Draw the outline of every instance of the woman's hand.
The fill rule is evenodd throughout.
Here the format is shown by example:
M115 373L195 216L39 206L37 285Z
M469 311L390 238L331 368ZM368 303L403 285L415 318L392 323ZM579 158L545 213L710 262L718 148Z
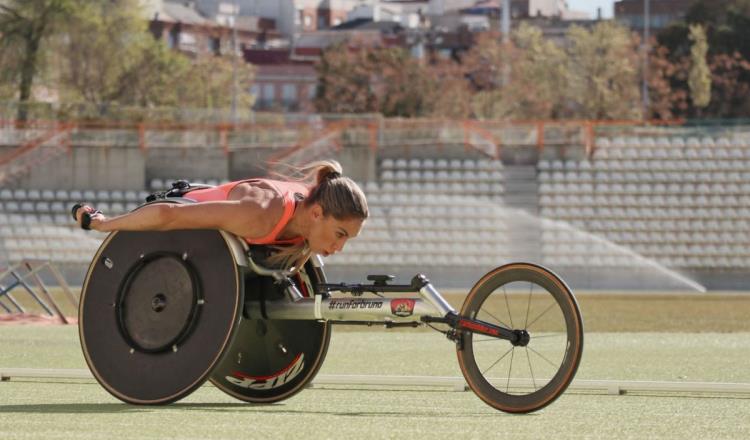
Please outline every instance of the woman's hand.
M99 227L106 218L101 212L88 205L74 205L74 217L79 227L83 229L99 230Z

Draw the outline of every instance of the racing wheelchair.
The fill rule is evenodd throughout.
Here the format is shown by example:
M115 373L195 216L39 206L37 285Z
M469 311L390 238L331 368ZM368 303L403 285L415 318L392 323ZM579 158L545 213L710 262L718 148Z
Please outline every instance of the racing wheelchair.
M428 326L443 333L455 345L460 369L469 387L489 406L509 413L525 413L541 409L559 397L572 381L580 362L583 348L583 320L574 296L566 284L548 269L531 263L511 263L487 272L470 290L459 311L452 307L425 276L419 273L407 284L394 284L390 275L367 275L368 284L331 283L325 276L323 260L314 255L303 267L286 270L267 267L268 248L248 245L244 240L220 230L183 230L179 231L113 232L106 237L90 264L82 289L79 312L79 335L84 357L96 380L114 397L131 404L169 404L186 396L208 381L224 392L247 403L270 403L287 399L310 384L325 359L334 324L379 324L390 328ZM147 203L189 203L190 184L177 182L172 190L150 196Z

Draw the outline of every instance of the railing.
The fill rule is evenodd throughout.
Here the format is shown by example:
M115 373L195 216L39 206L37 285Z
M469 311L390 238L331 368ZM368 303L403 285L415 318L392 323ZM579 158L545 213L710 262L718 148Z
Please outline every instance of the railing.
M47 120L34 120L21 123L0 119L0 145L20 146L0 159L0 167L11 162L18 166L20 158L44 145L59 144L98 147L138 147L146 154L148 150L156 148L188 148L217 149L226 154L246 149L263 148L277 151L266 156L272 161L292 161L311 160L350 146L365 146L373 150L395 147L417 150L426 147L460 147L491 158L498 158L503 148L520 148L579 147L590 155L596 147L596 139L601 136L682 134L701 132L701 128L681 126L682 121L657 121L646 123L641 121L494 121L384 118L378 115L266 115L253 122L230 123L201 121L185 122L141 122L95 121L51 122ZM712 135L741 130L750 136L750 128L735 125L730 127L709 127Z
M40 125L31 127L18 134L18 139L27 139L17 147L0 156L0 183L5 184L26 174L33 168L70 149L70 133L74 128L73 124L61 123L54 123L47 126ZM11 133L18 133L19 129L11 128Z

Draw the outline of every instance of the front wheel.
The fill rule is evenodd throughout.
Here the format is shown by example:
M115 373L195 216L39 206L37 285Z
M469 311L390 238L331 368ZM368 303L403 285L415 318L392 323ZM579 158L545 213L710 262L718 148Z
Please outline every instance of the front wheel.
M551 403L565 391L575 375L582 356L583 342L583 323L575 298L564 282L548 269L528 263L512 263L493 270L478 281L469 293L461 309L461 316L479 320L516 330L525 330L529 336L525 341L514 344L508 341L466 331L461 331L457 352L460 368L471 389L487 404L499 410L512 413L526 413L540 409Z

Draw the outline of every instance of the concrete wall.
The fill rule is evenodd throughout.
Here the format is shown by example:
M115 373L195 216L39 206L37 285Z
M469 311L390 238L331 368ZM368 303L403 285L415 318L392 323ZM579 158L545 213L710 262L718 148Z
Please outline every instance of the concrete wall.
M52 188L67 189L131 189L141 187L145 181L146 159L138 148L126 148L74 147L70 153L63 153L35 167L23 178L13 186L31 189L48 189Z
M221 149L215 148L154 148L149 150L143 165L145 178L147 183L154 178L168 178L194 180L212 179L221 180L230 178L228 157Z
M27 176L7 186L31 189L133 189L148 188L149 182L155 178L198 180L236 180L267 175L266 162L280 151L273 148L250 148L231 151L227 154L221 148L185 148L163 147L147 149L145 153L136 147L90 147L76 146L68 153L62 153L33 168ZM376 179L376 154L366 147L351 146L343 148L340 152L328 157L340 161L346 175L360 181Z

